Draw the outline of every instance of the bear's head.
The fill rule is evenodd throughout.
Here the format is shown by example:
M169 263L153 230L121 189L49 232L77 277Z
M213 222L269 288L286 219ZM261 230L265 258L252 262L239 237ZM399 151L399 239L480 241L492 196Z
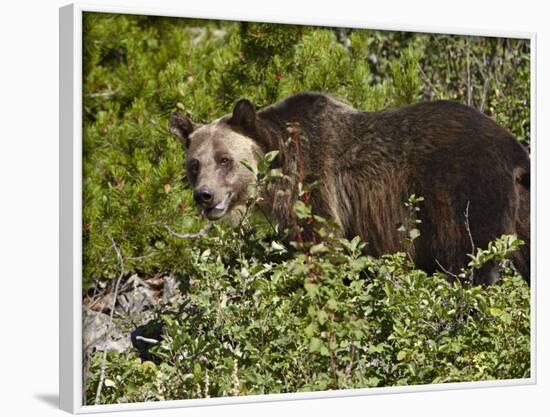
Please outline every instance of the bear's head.
M194 199L201 209L205 217L211 220L217 220L229 214L230 219L238 215L238 211L243 209L248 198L249 186L255 181L254 174L240 162L245 161L254 167L257 163L257 158L263 154L262 148L254 138L257 136L257 116L255 108L250 101L243 99L236 104L233 113L205 125L196 125L189 119L180 113L171 114L170 126L172 133L185 145L187 177L193 189Z

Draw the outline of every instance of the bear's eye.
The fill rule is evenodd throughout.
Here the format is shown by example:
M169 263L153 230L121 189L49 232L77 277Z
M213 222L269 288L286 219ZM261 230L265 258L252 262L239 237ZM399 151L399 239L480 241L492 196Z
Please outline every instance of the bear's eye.
M191 173L195 174L198 172L199 166L199 161L195 159L193 160L191 160L188 164L188 168Z
M220 165L224 166L228 166L230 163L231 162L229 158L226 157L222 157L220 160Z

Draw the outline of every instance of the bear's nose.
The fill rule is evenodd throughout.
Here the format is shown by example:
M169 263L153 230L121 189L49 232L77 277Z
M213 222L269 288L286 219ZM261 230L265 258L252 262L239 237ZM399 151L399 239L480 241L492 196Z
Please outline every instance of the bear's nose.
M209 189L206 187L202 187L194 191L194 197L195 199L198 203L207 204L211 202L213 197L213 192Z

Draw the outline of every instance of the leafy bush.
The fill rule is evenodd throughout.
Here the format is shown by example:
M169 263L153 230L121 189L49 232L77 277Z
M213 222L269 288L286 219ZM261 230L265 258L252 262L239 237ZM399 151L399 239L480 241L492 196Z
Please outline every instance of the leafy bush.
M378 259L362 255L363 241L334 239L329 222L312 216L303 198L291 208L297 217L295 236L308 232L299 225L315 223L314 239L295 239L292 246L281 240L271 224L249 212L237 229L218 223L201 239L177 239L168 230L191 234L205 226L192 203L192 194L184 177L182 147L168 132L168 115L177 108L199 122L207 122L229 112L237 98L245 96L261 107L300 90L325 91L367 111L427 99L450 98L477 106L509 129L522 141L529 144L529 43L520 40L357 30L344 33L326 28L85 13L84 23L83 266L84 297L112 284L121 272L116 247L123 256L125 275L177 274L182 289L168 304L155 308L156 322L163 330L161 343L150 349L147 361L131 350L107 354L100 403L155 400L528 377L530 368L529 289L506 263L506 256L522 242L506 235L472 257L470 268L478 268L491 258L502 263L502 284L485 288L448 282L441 274L429 275L413 267L405 253L388 254ZM93 403L101 376L102 355L94 354L85 391L88 403ZM259 182L276 178L266 163L257 172ZM419 230L413 225L403 225L404 237L412 244ZM413 210L419 198L414 195L407 203Z
M163 328L163 340L149 351L152 361L141 362L133 353L111 354L108 361L109 383L102 391L102 401L140 401L417 384L529 377L530 369L530 336L529 291L523 280L502 262L502 284L484 288L467 283L450 283L441 273L431 276L413 268L405 253L386 255L378 259L362 255L363 243L358 239L295 244L300 250L290 253L281 242L270 239L251 222L244 222L240 229L228 229L217 226L197 243L182 274L184 290L165 307L157 310L157 321ZM470 268L479 268L489 259L503 260L522 243L511 236L505 236L472 257ZM89 383L89 395L96 395L99 361L96 357ZM320 220L319 232L325 224Z

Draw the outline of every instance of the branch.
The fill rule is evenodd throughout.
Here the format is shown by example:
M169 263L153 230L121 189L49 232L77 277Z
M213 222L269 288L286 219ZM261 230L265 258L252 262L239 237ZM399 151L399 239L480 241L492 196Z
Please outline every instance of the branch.
M430 100L439 95L437 89L430 80L428 76L425 73L421 65L419 64L418 63L417 68L419 71L421 77L424 82L429 88L431 91Z
M460 280L459 276L449 271L442 266L440 262L436 259L435 260L435 261L442 271L446 273L447 275L451 276L460 281Z
M436 334L439 333L437 327L433 324L423 319L419 319L419 321L428 326L432 328L432 329Z
M120 268L120 273L115 284L112 302L111 310L109 316L109 324L108 328L112 330L113 324L113 317L120 283L125 271L124 268L124 260L120 251L113 238L109 236L113 244L112 246L116 253L119 262ZM100 370L100 377L97 389L95 400L95 405L100 404L100 396L105 376L105 370L107 355L107 348L105 345L104 347Z
M467 102L468 106L472 106L472 85L471 81L470 62L470 45L468 41L467 50L466 61L467 67L466 65L467 71Z
M121 90L122 89L118 88L114 90L110 90L103 92L93 93L89 93L85 94L86 97L90 97L94 98L96 97L105 98L109 98L114 96L120 92Z
M167 230L169 233L169 235L177 238L184 239L196 239L202 237L212 228L213 224L211 223L207 223L202 229L195 233L183 234L179 234L173 231L165 224L164 226Z
M469 207L470 201L468 201L466 207L464 214L465 218L464 222L469 238L472 250L471 255L475 256L476 249L470 228L469 221ZM474 279L474 275L475 269L473 266L470 269L470 275L469 277L472 282Z
M485 76L485 80L484 81L482 90L480 106L479 107L479 111L482 112L485 106L485 104L487 97L488 90L489 80L488 76Z
M490 61L491 62L487 62L487 58L485 52L483 54L483 68L489 68L489 72L486 72L480 68L485 79L484 80L481 98L481 102L478 110L482 113L485 106L488 92L489 82L489 73L494 72L495 67L496 63L496 59L497 55L496 54L497 50L495 46L493 46L492 55Z
M260 205L257 205L258 209L270 226L277 238L277 239L281 239L280 233L279 232L275 226L273 224L270 218L267 214L261 207Z
M472 255L475 255L476 248L474 243L470 228L469 221L469 206L470 202L468 200L464 214L465 216L465 225L470 241L472 249Z
M355 345L352 341L351 344L350 360L348 364L345 369L344 376L344 387L347 383L347 382L351 376L355 354Z

